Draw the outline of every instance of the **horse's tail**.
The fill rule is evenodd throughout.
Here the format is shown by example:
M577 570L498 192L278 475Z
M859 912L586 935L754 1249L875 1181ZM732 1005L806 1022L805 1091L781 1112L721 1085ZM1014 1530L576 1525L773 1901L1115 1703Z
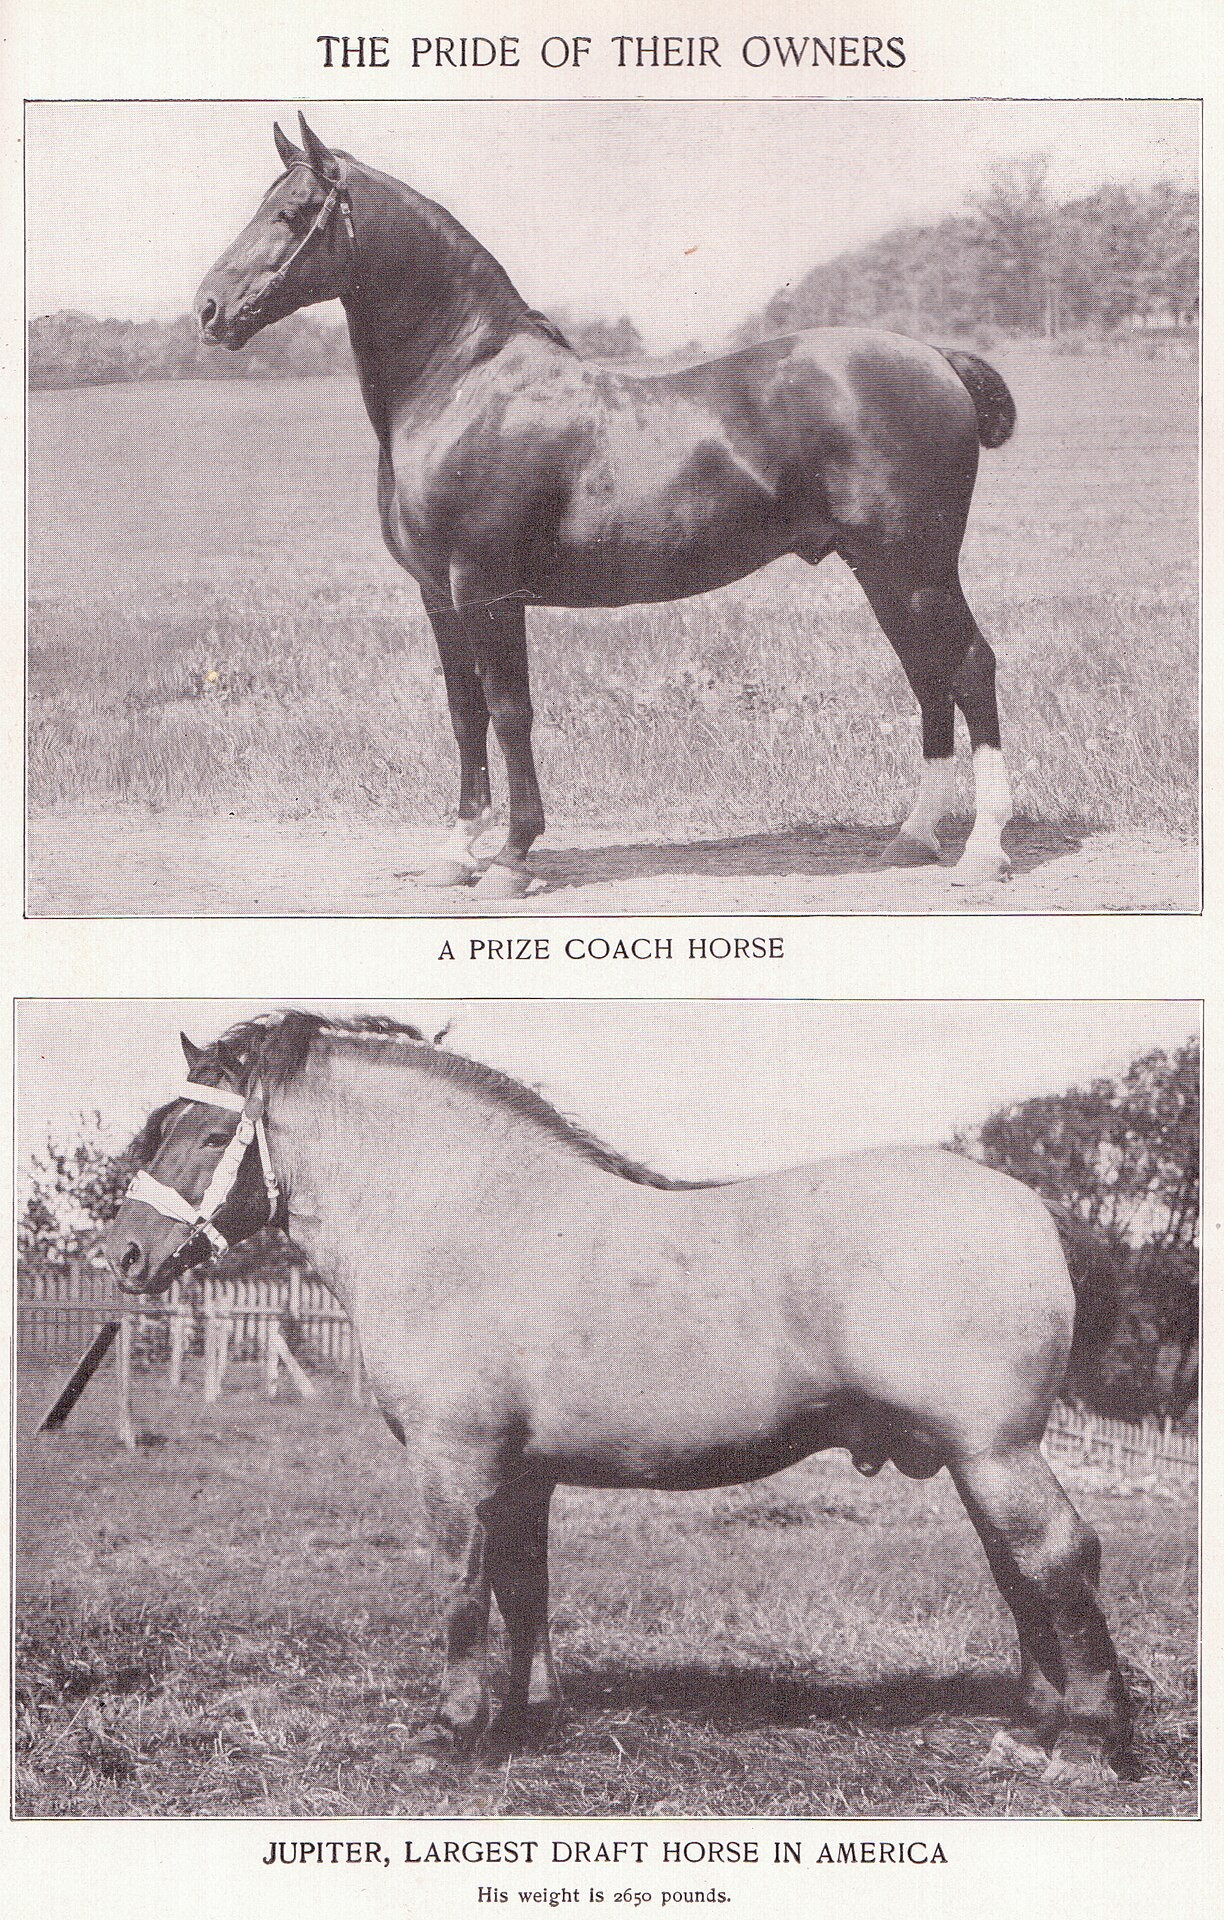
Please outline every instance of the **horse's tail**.
M952 349L939 349L968 390L976 411L979 441L984 448L993 449L1002 446L1012 434L1016 421L1016 408L1011 392L998 372L984 360L974 354Z
M1119 1304L1115 1263L1105 1242L1068 1208L1047 1200L1045 1204L1058 1231L1075 1295L1075 1319L1066 1380L1086 1392L1098 1375L1100 1357L1112 1338L1118 1318Z

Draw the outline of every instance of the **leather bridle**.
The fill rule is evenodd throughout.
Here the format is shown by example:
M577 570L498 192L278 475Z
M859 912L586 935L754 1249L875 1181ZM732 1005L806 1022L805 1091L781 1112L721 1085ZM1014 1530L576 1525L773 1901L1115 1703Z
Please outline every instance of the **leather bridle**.
M258 1089L245 1096L229 1090L188 1082L178 1089L174 1098L240 1114L238 1127L222 1154L198 1206L142 1169L131 1179L125 1198L143 1203L163 1217L187 1224L193 1230L159 1270L159 1276L175 1277L213 1254L227 1251L231 1243L215 1222L232 1195L243 1163L252 1145L257 1147L268 1205L267 1225L276 1224L281 1209L281 1190L271 1160L266 1133L264 1099Z
M318 238L324 236L338 207L343 220L348 240L352 266L352 283L356 289L356 239L349 192L347 162L335 155L338 172L335 180L330 182L327 194L313 221L298 244L256 296L241 309L242 319L257 318L295 265ZM286 171L286 175L304 167L321 185L320 175L307 159L293 161Z

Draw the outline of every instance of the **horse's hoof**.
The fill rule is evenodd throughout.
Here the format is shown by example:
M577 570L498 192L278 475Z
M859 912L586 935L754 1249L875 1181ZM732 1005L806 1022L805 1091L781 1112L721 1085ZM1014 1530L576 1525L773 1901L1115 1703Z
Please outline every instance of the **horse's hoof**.
M1105 1752L1099 1741L1087 1735L1065 1732L1059 1736L1041 1776L1044 1784L1068 1786L1096 1786L1118 1782L1119 1775L1111 1757Z
M525 868L513 868L494 861L485 871L476 883L474 891L483 898L508 899L525 897L532 888L532 874Z
M879 860L880 867L915 867L936 863L940 860L939 849L902 832L897 835L881 853Z
M419 875L419 883L424 886L436 888L450 888L471 885L475 871L474 867L449 857L441 856L430 860Z
M951 872L952 885L963 887L973 887L993 884L1007 880L1011 874L1011 861L1004 852L985 856L971 855L967 851Z
M1050 1754L1024 1729L998 1728L983 1762L983 1770L988 1773L1042 1775L1050 1761Z

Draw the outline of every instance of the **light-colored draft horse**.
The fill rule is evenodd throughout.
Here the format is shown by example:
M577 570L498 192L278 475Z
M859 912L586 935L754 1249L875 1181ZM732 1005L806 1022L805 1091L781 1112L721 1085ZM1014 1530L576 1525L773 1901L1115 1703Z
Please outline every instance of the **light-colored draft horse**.
M670 601L732 583L788 553L814 565L835 552L851 567L908 678L922 713L923 771L917 798L882 860L899 866L939 860L938 824L954 807L955 709L963 712L973 753L976 819L954 877L965 885L1000 878L1009 866L1000 838L1013 809L1000 740L993 652L964 598L957 567L982 447L1001 447L1015 427L1015 403L1000 374L976 355L866 328L810 329L674 372L637 376L581 360L551 321L527 305L496 260L447 211L398 181L325 146L300 117L301 147L273 128L283 172L199 287L194 308L203 339L234 350L292 311L335 297L343 303L366 409L379 443L378 498L384 541L419 586L440 654L461 770L454 832L423 874L427 885L466 885L476 877L475 843L493 821L486 738L491 721L506 764L509 813L508 839L477 881L480 892L514 898L530 890L529 852L545 823L533 753L525 607L597 608Z
M501 1724L511 1734L530 1706L559 1701L547 1623L547 1513L555 1485L688 1490L750 1482L827 1448L846 1447L864 1472L890 1461L913 1478L950 1470L1020 1634L1021 1680L1017 1726L996 1734L991 1760L1063 1779L1129 1762L1129 1699L1096 1594L1100 1547L1044 1461L1038 1446L1069 1356L1076 1300L1056 1228L1043 1202L1013 1179L942 1150L865 1150L766 1176L706 1185L668 1180L601 1144L520 1083L425 1040L416 1029L373 1016L347 1022L289 1010L243 1023L201 1052L184 1038L189 1080L150 1119L136 1150L143 1164L107 1236L107 1255L127 1292L156 1293L214 1249L278 1221L349 1311L382 1414L414 1460L431 1535L447 1657L432 1736L466 1748L487 1726L486 1644L491 1593L508 1627L510 1667Z

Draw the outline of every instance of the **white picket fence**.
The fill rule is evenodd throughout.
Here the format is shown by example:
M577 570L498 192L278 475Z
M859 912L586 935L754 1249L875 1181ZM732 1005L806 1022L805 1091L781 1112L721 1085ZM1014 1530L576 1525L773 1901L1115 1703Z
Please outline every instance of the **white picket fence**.
M1199 1448L1197 1434L1177 1429L1168 1421L1149 1419L1140 1424L1110 1418L1059 1404L1054 1408L1041 1448L1052 1465L1067 1464L1099 1471L1113 1479L1132 1483L1174 1486L1180 1490L1195 1490L1198 1479Z
M313 1365L345 1372L353 1365L354 1346L349 1318L323 1284L294 1266L283 1278L252 1274L225 1281L207 1280L204 1286L204 1316L224 1317L228 1323L230 1351L234 1359L265 1359L273 1323L283 1320L292 1332L296 1349ZM17 1309L18 1354L22 1358L59 1359L76 1358L99 1324L125 1314L134 1318L137 1335L163 1325L183 1334L190 1319L179 1282L142 1312L137 1298L119 1295L109 1270L99 1263L78 1262L66 1273L24 1274L19 1277Z

